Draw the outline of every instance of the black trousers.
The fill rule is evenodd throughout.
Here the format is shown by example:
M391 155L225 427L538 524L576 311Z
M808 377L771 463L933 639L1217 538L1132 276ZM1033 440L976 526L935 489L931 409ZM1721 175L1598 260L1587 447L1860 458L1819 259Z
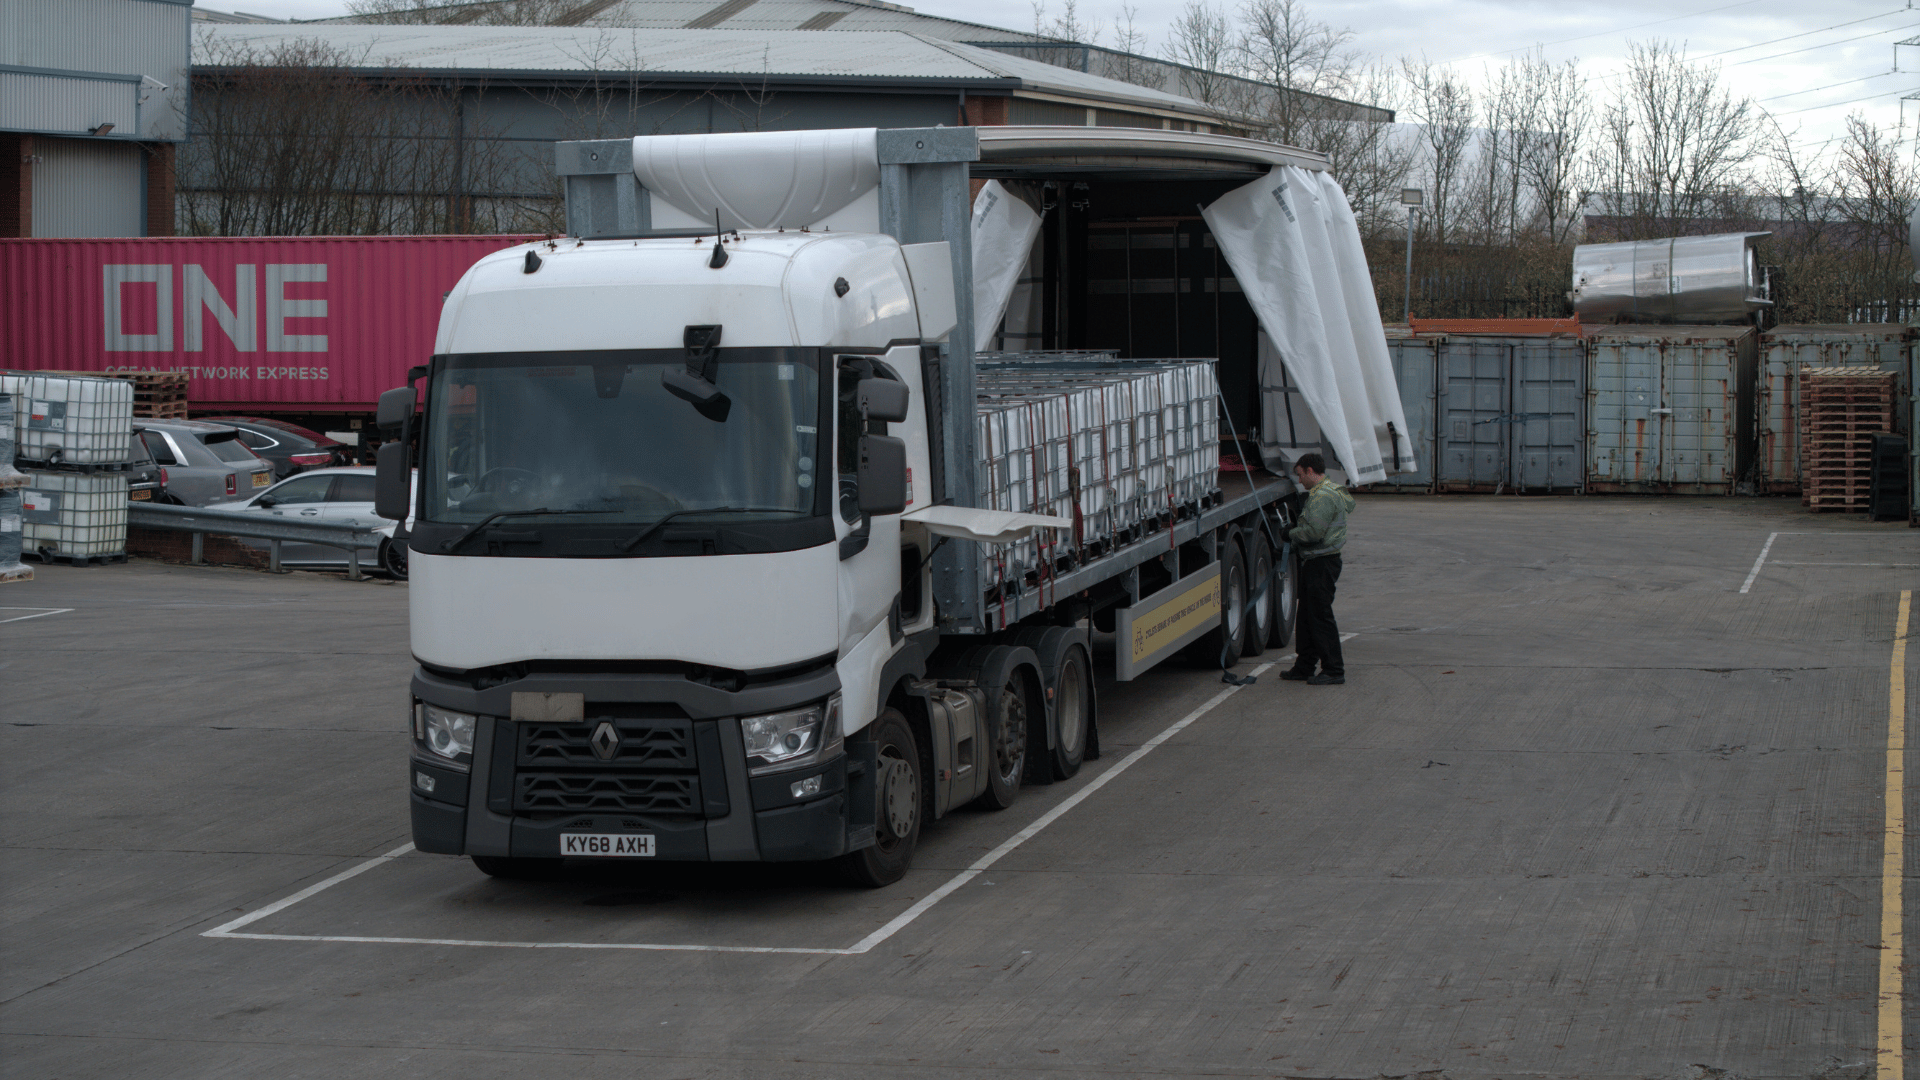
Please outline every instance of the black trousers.
M1301 561L1299 579L1300 595L1296 636L1297 654L1296 669L1310 671L1316 669L1330 676L1345 676L1339 633L1333 612L1336 584L1342 569L1341 555L1334 554Z

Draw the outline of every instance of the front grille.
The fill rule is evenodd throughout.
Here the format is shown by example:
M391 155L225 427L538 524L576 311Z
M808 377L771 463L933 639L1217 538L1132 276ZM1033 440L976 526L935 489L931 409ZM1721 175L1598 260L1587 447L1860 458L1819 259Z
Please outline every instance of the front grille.
M543 815L597 812L701 815L702 801L693 723L684 719L590 716L582 723L517 723L513 808L516 813ZM620 739L607 759L596 752L595 737L604 722L612 724Z
M551 768L574 766L643 768L649 770L693 771L697 766L690 720L656 720L608 718L620 736L620 743L612 759L603 761L596 753L591 741L603 718L589 718L583 723L519 723L519 750L516 763L522 767Z
M692 775L646 775L626 771L598 773L520 772L515 777L515 810L537 814L591 811L694 815L700 811L699 778Z

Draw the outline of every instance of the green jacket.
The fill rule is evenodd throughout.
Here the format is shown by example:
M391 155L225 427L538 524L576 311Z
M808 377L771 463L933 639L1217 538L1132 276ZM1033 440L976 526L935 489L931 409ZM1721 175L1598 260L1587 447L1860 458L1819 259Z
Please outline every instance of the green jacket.
M1345 544L1347 515L1356 505L1355 499L1344 489L1328 479L1324 479L1310 491L1298 522L1288 533L1288 538L1298 550L1302 559L1310 559L1339 553Z

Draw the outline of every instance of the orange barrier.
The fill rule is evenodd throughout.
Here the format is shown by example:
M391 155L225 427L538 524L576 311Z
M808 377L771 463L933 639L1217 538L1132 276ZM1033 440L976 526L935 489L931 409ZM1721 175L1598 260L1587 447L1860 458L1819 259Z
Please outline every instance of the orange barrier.
M1581 326L1579 318L1552 319L1423 319L1409 319L1411 332L1417 334L1564 335L1581 336Z

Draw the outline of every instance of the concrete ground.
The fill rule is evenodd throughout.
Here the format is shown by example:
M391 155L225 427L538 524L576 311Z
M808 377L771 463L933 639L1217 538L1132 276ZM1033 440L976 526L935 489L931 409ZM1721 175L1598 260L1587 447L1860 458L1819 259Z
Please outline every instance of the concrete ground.
M1346 687L1312 688L1273 677L1228 693L1216 673L1170 668L1101 692L1103 759L999 813L966 810L928 828L914 871L890 890L854 891L811 867L650 866L536 884L491 881L462 859L413 853L369 862L406 844L406 586L158 564L41 569L35 583L0 587L0 937L0 1074L9 1077L1191 1077L1709 1077L1869 1076L1878 1035L1884 874L1891 656L1900 593L1920 580L1920 532L1801 511L1791 500L1375 498L1357 509L1337 611L1350 640ZM252 938L203 935L352 869L362 871L240 928ZM950 890L958 874L1038 822L1044 827ZM1919 647L1906 652L1907 719L1918 721ZM1920 902L1911 855L1904 874L1909 929ZM1907 1050L1920 1026L1909 988Z

